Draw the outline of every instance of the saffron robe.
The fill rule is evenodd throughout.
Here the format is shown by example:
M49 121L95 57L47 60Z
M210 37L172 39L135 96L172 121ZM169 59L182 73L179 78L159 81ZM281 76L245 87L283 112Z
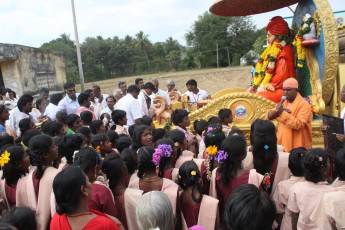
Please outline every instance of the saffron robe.
M59 170L53 167L46 168L42 177L39 184L39 192L38 199L36 199L36 194L32 177L34 172L35 172L34 168L25 176L19 179L17 184L16 201L16 206L26 206L34 210L36 212L37 230L46 230L50 221L51 217L55 214L56 210L55 206L56 206L55 198L52 187L53 181Z
M95 210L89 209L89 211L95 214L97 214L97 216L88 222L82 229L83 230L89 230L87 229L94 230L120 230L120 229L113 220L112 221L109 217L102 213ZM72 230L68 221L66 213L60 216L56 212L52 219L50 226L50 230Z
M259 95L268 99L276 103L279 103L283 95L283 84L286 79L291 78L296 78L295 73L294 63L294 59L292 49L290 45L286 45L282 50L277 57L277 60L275 66L275 73L272 77L270 83L275 89L275 91L266 90L265 92L260 92L256 94Z
M293 148L303 147L308 150L312 148L312 130L311 126L312 116L311 107L309 103L298 93L294 101L289 105L287 100L283 102L283 107L291 110L291 113L284 111L277 119L279 122L277 134L277 141L278 145L282 145L285 152L290 152Z

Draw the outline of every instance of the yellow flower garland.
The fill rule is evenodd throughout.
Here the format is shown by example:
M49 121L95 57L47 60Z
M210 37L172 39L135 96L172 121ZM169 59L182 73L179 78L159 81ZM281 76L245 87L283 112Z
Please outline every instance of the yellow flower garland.
M275 72L275 65L277 57L286 44L287 44L285 40L280 41L278 38L274 40L273 44L270 44L265 50L260 57L260 58L256 65L256 71L253 84L250 91L254 93L256 92L259 87L260 87L260 91L263 90L265 85L269 84Z

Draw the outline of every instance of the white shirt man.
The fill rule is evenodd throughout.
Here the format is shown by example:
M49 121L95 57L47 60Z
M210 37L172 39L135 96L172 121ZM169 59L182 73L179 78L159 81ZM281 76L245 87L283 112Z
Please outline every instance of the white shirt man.
M189 96L189 101L190 101L192 105L196 105L198 101L205 100L209 97L208 93L207 92L203 90L198 88L198 93L195 94L193 91L188 91L183 94Z
M67 114L73 114L77 111L80 106L77 100L79 93L77 93L76 96L76 100L73 100L67 95L60 101L58 105L59 111L61 111L62 110L67 112Z
M106 97L107 98L110 96L107 94L102 94L103 97L102 104L104 107L107 107ZM94 98L95 102L99 102L99 99L96 97ZM100 116L102 114L101 112Z
M32 110L29 114L19 111L18 107L15 108L10 111L10 113L9 120L5 121L9 123L5 124L9 126L15 132L17 136L20 136L19 126L19 122L23 119L25 118L29 118L35 123L39 122L34 112Z
M142 115L141 108L138 101L133 97L131 93L127 93L126 96L122 97L115 105L115 110L124 110L127 114L127 126L131 126L131 125L135 124L135 120L142 118Z
M44 116L48 116L49 117L51 121L55 121L56 119L56 113L60 111L57 105L52 104L54 103L49 103L45 110L44 115Z

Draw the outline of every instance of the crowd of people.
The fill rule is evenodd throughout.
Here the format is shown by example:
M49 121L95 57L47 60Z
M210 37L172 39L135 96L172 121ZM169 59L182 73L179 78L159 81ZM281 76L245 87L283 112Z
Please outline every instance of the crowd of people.
M143 79L136 79L135 84L127 86L125 82L120 82L113 95L102 94L99 85L77 94L74 83L69 82L64 85L65 95L60 93L49 95L49 90L42 89L36 102L31 95L22 95L13 107L9 108L6 104L0 105L0 154L1 176L0 187L2 219L0 229L117 229L142 230L157 229L163 230L184 229L242 229L344 229L345 210L343 204L345 200L345 149L341 149L332 160L323 149L311 147L310 118L312 114L304 112L305 105L298 93L298 84L296 80L287 80L282 87L287 100L278 104L276 108L267 113L267 120L257 118L251 126L249 147L242 131L232 124L233 116L231 109L221 108L217 115L206 120L200 119L193 121L193 132L190 128L189 111L182 109L175 109L170 116L174 127L169 130L155 127L152 99L158 94L164 97L170 104L168 93L172 90L178 91L173 80L168 80L166 92L159 88L159 82L156 78L144 83ZM188 95L192 103L209 98L208 93L198 88L196 80L189 80L186 84ZM280 123L277 131L272 119L278 119ZM329 172L333 161L335 166L331 177Z

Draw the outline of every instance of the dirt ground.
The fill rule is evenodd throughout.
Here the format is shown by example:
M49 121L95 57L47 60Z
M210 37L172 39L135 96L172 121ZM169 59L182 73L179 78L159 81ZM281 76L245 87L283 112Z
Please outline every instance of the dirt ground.
M195 79L198 83L198 87L207 91L211 95L228 88L247 88L251 81L251 71L250 73L251 66L242 66L240 67L233 67L208 69L198 70L194 70L179 72L173 72L144 75L118 78L99 81L93 82L101 87L102 93L105 93L111 95L118 86L117 86L120 81L124 81L129 85L134 84L135 79L140 77L144 79L144 82L146 82L153 78L157 78L160 83L160 89L166 91L166 82L169 78L175 80L176 88L182 93L186 92L186 87L185 83L191 79ZM85 83L85 89L88 89L92 87L92 83ZM80 85L76 85L76 91L80 93Z

